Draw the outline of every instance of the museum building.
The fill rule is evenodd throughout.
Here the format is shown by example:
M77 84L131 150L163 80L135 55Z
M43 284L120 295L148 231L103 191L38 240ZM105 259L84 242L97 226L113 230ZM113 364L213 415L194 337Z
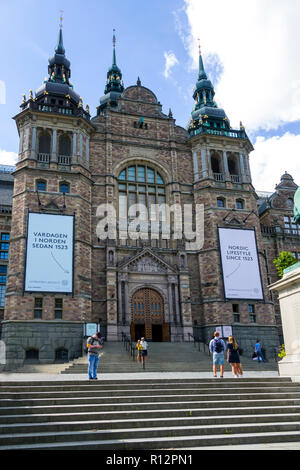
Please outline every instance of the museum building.
M45 363L63 359L72 359L81 355L85 324L98 324L107 341L120 341L123 334L134 340L145 335L147 340L168 342L189 341L195 337L207 343L217 327L226 338L231 331L245 352L251 354L256 338L261 339L268 358L283 340L278 300L267 287L278 279L273 259L283 251L289 251L300 259L300 230L293 220L293 196L298 187L289 174L284 174L272 194L257 192L252 184L249 158L253 147L242 124L233 130L225 111L216 104L214 88L205 71L202 55L199 55L199 71L193 95L195 103L187 128L177 126L171 111L165 115L155 94L138 80L135 85L124 87L121 70L117 64L114 37L112 66L108 69L105 89L93 118L72 86L70 62L66 56L61 27L54 55L49 59L48 76L36 92L23 97L19 113L14 117L19 135L19 155L15 168L1 166L0 171L0 301L1 339L5 342L8 366L20 365L33 358ZM193 207L193 226L201 210L202 243L193 243L176 233L175 210L166 218L167 207L181 209L181 221L187 207ZM108 214L113 206L117 222L112 230ZM156 220L156 230L150 233L151 220ZM155 207L163 208L154 215Z

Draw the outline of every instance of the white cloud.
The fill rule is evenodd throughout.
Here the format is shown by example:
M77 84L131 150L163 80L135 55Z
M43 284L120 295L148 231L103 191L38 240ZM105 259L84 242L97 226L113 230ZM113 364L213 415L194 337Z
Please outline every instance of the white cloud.
M6 90L5 83L4 81L0 80L0 104L6 104Z
M173 51L168 51L170 52L164 52L165 62L165 68L163 74L165 78L169 78L170 73L172 68L176 65L180 63L179 62L176 56Z
M235 0L214 0L213 13L211 9L211 3L206 0L185 0L186 13L190 29L185 32L185 41L183 37L183 30L177 27L184 44L193 60L196 69L198 60L197 41L199 37L205 62L207 54L217 54L223 66L223 72L215 89L217 103L225 109L233 127L237 126L241 119L248 131L256 131L261 128L266 129L275 129L284 122L290 122L300 119L300 63L298 59L300 52L300 2L293 0L253 0L249 1Z
M15 165L17 161L18 156L17 153L11 152L1 149L0 150L0 164L5 165Z
M295 135L288 132L282 136L275 136L270 138L258 137L254 145L255 151L250 154L250 162L253 184L256 190L273 192L281 177L285 172L289 173L293 177L296 184L300 185L300 135Z

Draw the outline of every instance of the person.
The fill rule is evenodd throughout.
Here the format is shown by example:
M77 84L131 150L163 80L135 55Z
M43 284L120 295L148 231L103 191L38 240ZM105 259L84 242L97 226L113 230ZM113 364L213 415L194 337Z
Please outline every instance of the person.
M227 360L230 364L232 368L232 372L235 378L237 378L242 375L242 370L240 366L240 364L239 347L234 337L230 336L228 340L227 349Z
M147 354L148 344L144 337L142 337L141 340L140 345L141 343L142 349L142 361L145 362L146 362L146 358L148 353Z
M255 345L255 351L257 354L257 359L258 363L262 362L266 362L265 361L262 351L261 343L259 339L258 339Z
M220 367L220 378L223 378L224 374L224 353L226 349L226 347L224 341L220 338L219 337L219 333L217 330L214 334L214 338L210 341L209 345L209 349L212 354L213 352L213 371L214 377L217 377L217 365L221 366Z
M87 341L88 355L88 361L89 365L88 370L88 374L89 380L97 380L97 371L99 360L99 355L100 351L103 347L103 340L101 336L100 332L96 332L93 336L89 337Z
M142 352L143 348L141 344L141 340L139 339L137 342L136 346L137 348L137 362L141 362L142 360Z

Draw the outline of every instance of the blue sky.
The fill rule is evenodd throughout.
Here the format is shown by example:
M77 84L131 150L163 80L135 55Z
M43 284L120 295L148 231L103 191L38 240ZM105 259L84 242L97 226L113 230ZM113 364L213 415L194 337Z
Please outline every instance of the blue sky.
M48 57L53 54L57 40L60 10L64 11L63 31L66 54L71 63L72 80L76 92L82 96L84 105L89 104L93 116L104 90L107 70L112 61L112 29L116 28L117 44L117 62L122 71L125 87L135 84L139 75L143 85L152 90L162 104L165 114L171 108L177 124L186 127L193 107L192 91L197 78L198 40L199 36L207 72L215 86L217 103L225 109L233 127L237 127L242 120L256 150L251 155L253 181L258 190L272 191L286 170L300 183L300 31L300 2L295 0L231 0L215 0L212 13L211 3L204 0L115 0L111 2L100 0L38 0L0 0L0 102L3 102L3 91L5 86L5 103L0 104L0 163L12 163L18 148L17 130L12 117L18 113L23 93L38 89L47 74Z

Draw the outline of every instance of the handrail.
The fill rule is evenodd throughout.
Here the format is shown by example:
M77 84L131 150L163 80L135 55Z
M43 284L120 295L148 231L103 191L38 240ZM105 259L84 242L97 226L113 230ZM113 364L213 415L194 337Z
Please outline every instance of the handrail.
M124 344L125 349L129 352L133 359L134 362L135 358L136 349L134 344L130 338L122 332L122 341Z
M194 347L196 348L196 344L198 344L198 351L201 352L201 345L203 346L203 350L202 352L206 353L207 352L210 357L210 355L209 344L206 343L202 341L199 341L201 340L190 333L188 333L189 338L190 340L191 338L194 343Z

